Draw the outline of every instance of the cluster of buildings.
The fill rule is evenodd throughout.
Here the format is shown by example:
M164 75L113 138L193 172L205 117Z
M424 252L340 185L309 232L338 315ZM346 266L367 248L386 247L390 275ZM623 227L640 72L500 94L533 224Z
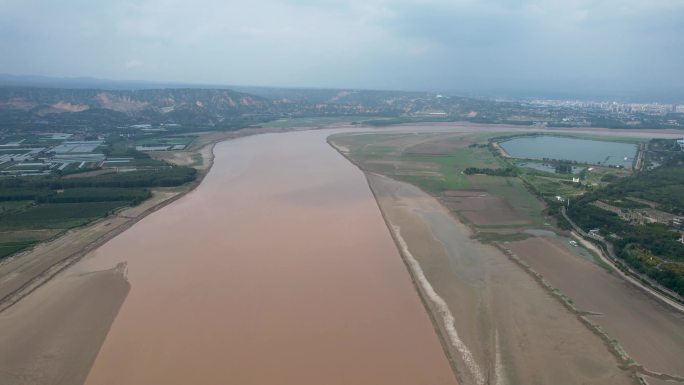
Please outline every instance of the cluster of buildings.
M670 113L684 113L684 105L656 103L637 103L603 102L573 100L556 100L540 99L538 100L533 100L530 104L537 106L548 107L560 107L573 109L592 110L597 110L615 113L641 113L653 115L664 115Z
M630 209L617 207L602 201L596 201L591 203L604 210L615 213L623 220L635 224L660 223L671 227L677 230L684 230L684 217L674 215L657 209L653 207L645 208Z
M33 176L48 175L54 172L63 172L68 168L74 170L99 167L105 160L107 156L99 150L104 143L104 140L78 140L70 141L71 134L48 134L29 144L25 144L26 139L0 144L0 176Z

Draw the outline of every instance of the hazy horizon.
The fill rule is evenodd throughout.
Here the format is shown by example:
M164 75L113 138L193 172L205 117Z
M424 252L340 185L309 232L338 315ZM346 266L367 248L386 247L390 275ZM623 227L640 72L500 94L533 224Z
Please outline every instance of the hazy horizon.
M684 2L669 0L642 1L626 0L552 2L535 0L503 1L438 0L360 1L263 0L255 4L202 0L189 3L180 1L142 0L131 2L92 2L73 0L48 4L32 0L19 3L0 0L0 49L7 54L0 56L0 73L57 77L89 77L122 81L136 80L166 83L311 88L343 88L436 91L449 91L466 95L540 96L545 95L624 96L628 98L680 100L684 86Z

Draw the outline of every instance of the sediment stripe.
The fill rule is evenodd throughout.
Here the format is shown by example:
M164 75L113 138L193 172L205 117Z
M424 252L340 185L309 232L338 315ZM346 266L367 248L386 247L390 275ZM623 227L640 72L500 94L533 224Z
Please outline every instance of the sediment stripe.
M401 248L401 252L404 256L417 281L429 299L434 305L443 323L451 344L459 353L470 374L478 385L485 385L485 379L480 368L466 344L460 338L454 324L455 319L444 299L438 295L426 277L419 263L410 252L406 243L401 235L400 227L396 225L392 225L392 229L397 240Z

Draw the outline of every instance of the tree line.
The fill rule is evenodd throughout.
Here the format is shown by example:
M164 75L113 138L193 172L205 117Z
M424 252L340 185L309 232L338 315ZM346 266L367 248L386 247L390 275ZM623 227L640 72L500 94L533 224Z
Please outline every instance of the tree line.
M495 176L511 177L518 175L515 169L511 167L494 169L492 168L481 168L469 167L464 169L464 173L468 175L477 174L481 174Z

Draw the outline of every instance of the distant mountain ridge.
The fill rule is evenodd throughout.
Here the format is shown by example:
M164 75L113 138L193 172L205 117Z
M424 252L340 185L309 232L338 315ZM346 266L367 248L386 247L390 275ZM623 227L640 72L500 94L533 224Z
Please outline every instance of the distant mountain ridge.
M0 108L26 110L31 110L36 113L67 112L78 112L89 109L98 108L133 114L138 111L149 109L163 113L172 111L176 109L205 109L216 113L242 110L246 111L260 109L270 106L270 101L264 98L227 89L216 90L204 89L162 89L128 90L72 89L48 88L0 88Z
M546 103L518 101L502 101L459 97L423 92L364 90L350 89L295 89L259 87L213 88L190 88L114 89L92 88L22 87L0 86L0 130L47 129L52 130L95 127L102 129L140 124L173 124L182 126L184 130L201 129L237 129L242 127L259 125L272 120L302 117L315 117L346 116L353 120L379 125L413 122L462 120L477 123L551 126L549 127L592 126L614 128L684 128L684 116L676 105L619 106L614 103L579 105L575 103Z
M578 89L575 84L559 84L550 88L542 88L533 84L523 89L501 87L449 88L438 92L442 94L467 98L497 100L522 101L533 99L546 99L651 103L654 102L684 104L684 85L679 84L661 85L644 85L638 88L623 88L617 89L606 84L598 83ZM305 98L310 101L311 96L346 90L343 88L306 88L230 85L222 84L173 82L134 80L115 80L90 77L58 77L27 75L0 74L0 87L22 87L45 88L120 90L165 89L167 88L180 89L228 89L276 99L278 95L285 95L298 99ZM437 94L437 90L427 91L409 91L397 90L375 91L371 89L355 89L359 93L378 92L413 94Z
M269 99L225 89L164 89L130 90L71 89L55 88L16 88L0 87L0 111L16 114L22 114L26 117L46 117L56 114L88 113L92 114L102 110L117 113L126 117L150 121L183 123L214 124L230 118L277 113L279 109Z
M151 123L174 123L212 126L228 122L254 123L282 117L340 115L391 116L427 108L440 101L433 95L422 92L315 89L287 89L256 87L239 87L239 91L226 88L164 88L124 90L120 89L33 87L0 86L0 116L11 122L76 120L80 116L92 118L100 116L102 122L109 121L113 124L125 124L131 121Z

